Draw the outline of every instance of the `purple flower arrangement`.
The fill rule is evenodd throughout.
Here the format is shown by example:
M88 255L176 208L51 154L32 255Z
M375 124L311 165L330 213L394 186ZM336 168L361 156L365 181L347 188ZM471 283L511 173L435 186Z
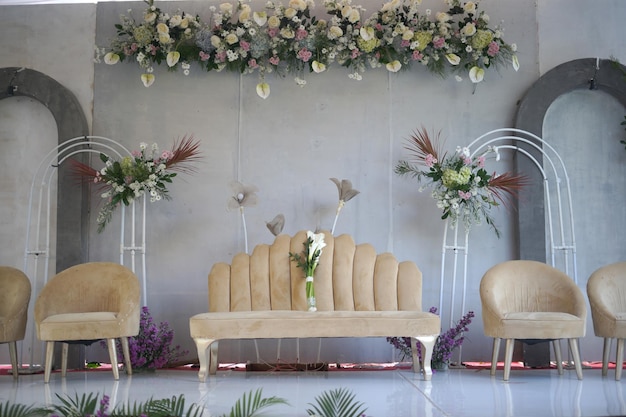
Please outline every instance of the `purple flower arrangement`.
M161 322L157 325L154 321L147 306L143 306L141 312L140 319L139 332L137 336L129 338L129 349L131 365L134 369L158 369L166 367L187 354L189 351L182 350L180 345L171 346L174 336L174 332L169 326L168 322ZM123 362L121 343L116 341L119 362Z
M431 360L431 366L435 367L440 364L448 364L455 349L461 346L464 340L464 332L468 331L472 320L475 316L474 311L468 311L455 326L440 335L436 341ZM411 341L409 337L387 337L387 341L393 345L397 349L401 351L403 355L403 359L411 356ZM420 360L422 359L421 352L421 344L417 343L417 349ZM430 313L437 314L437 308L432 306L429 310Z

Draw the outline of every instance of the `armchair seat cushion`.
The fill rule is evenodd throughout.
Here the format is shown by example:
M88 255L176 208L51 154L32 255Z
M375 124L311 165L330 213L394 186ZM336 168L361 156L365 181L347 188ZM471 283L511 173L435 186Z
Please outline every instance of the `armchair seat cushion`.
M532 339L555 339L577 337L583 337L585 333L585 320L572 314L560 312L512 312L504 314L501 320L501 330L497 332L501 338Z
M82 340L115 338L120 337L120 327L118 321L117 314L112 312L86 312L84 313L66 313L49 316L40 323L40 337L44 340Z

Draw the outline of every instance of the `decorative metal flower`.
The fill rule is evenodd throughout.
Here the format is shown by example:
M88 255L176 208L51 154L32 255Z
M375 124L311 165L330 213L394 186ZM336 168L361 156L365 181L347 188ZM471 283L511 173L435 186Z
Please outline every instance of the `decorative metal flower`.
M278 236L282 231L284 226L285 218L283 214L277 214L270 222L266 222L266 225L268 229L274 236Z
M228 209L235 209L239 208L242 220L242 224L244 232L245 246L245 252L248 253L248 245L247 230L244 212L244 207L251 207L257 205L257 199L256 192L258 192L258 188L253 185L246 185L238 181L232 181L231 186L234 194L229 198L228 205Z
M361 192L352 188L351 180L343 179L340 181L336 178L330 178L330 180L334 182L337 187L339 196L339 200L335 218L331 232L333 234L339 214L345 203L353 198Z

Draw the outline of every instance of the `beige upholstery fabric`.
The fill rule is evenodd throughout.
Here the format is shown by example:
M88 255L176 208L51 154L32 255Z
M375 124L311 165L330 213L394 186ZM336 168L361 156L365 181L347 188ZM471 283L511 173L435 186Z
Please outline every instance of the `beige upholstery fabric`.
M0 266L0 343L8 343L12 368L13 378L18 379L18 373L17 341L24 339L27 322L28 309L31 293L31 285L27 276L21 271L15 268L6 266Z
M604 338L602 375L607 375L611 338L617 338L616 363L616 370L615 379L620 381L622 371L624 340L626 336L626 262L618 262L600 268L590 275L587 285L587 292L590 304L595 335Z
M60 272L47 282L36 300L34 313L37 333L40 340L47 342L46 359L44 381L49 382L54 345L55 341L63 342L62 375L66 375L68 341L77 341L106 339L115 380L119 378L115 340L121 338L127 375L132 373L128 349L128 337L138 335L140 311L140 293L138 279L132 271L125 267L116 263L94 262L77 265Z
M217 341L221 339L333 337L375 337L398 336L412 337L414 343L419 340L424 347L424 377L427 381L431 377L430 360L435 341L440 332L440 318L436 315L421 310L422 274L413 262L398 262L390 252L378 255L370 244L356 245L349 235L334 237L325 231L326 246L323 250L315 275L315 290L318 312L308 312L305 296L305 279L302 269L289 259L289 252L301 253L306 237L306 231L300 231L294 236L278 235L272 245L261 244L255 247L251 255L241 253L234 256L231 264L215 263L209 274L209 312L190 317L190 333L197 345L200 364L199 379L205 382L207 374L215 374L217 369ZM420 372L416 349L413 345L414 371Z
M491 374L495 375L500 339L506 339L504 381L509 379L514 339L541 339L552 340L559 373L562 373L562 366L559 339L568 339L575 365L578 378L582 380L582 369L578 350L577 339L585 335L586 306L583 294L570 277L558 270L544 263L533 261L518 260L504 262L493 267L486 272L480 283L480 293L482 305L482 315L485 335L494 338Z

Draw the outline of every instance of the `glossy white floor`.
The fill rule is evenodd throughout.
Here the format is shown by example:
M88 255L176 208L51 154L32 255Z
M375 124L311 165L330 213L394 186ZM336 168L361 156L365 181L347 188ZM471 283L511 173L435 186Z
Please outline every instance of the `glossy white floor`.
M119 381L114 381L111 373L102 371L70 372L65 379L58 373L53 373L49 384L44 384L42 374L22 375L16 383L10 375L0 376L0 402L32 404L58 403L56 394L73 396L91 392L110 395L112 403L132 403L150 398L159 399L185 394L186 404L197 403L205 406L208 416L220 416L228 413L235 401L248 391L262 387L264 396L278 396L287 399L291 406L277 406L267 409L266 416L295 417L307 415L306 410L315 397L325 390L344 387L352 390L358 400L366 404L368 417L451 416L605 416L626 415L626 380L614 381L614 369L604 379L599 369L584 369L584 380L578 381L574 370L567 370L560 377L556 370L513 370L509 382L502 381L502 371L492 378L488 370L452 369L434 374L431 382L423 381L422 376L407 370L305 372L264 372L220 371L204 383L198 381L196 372L191 370L160 370L155 373L138 373L129 377L121 372Z

